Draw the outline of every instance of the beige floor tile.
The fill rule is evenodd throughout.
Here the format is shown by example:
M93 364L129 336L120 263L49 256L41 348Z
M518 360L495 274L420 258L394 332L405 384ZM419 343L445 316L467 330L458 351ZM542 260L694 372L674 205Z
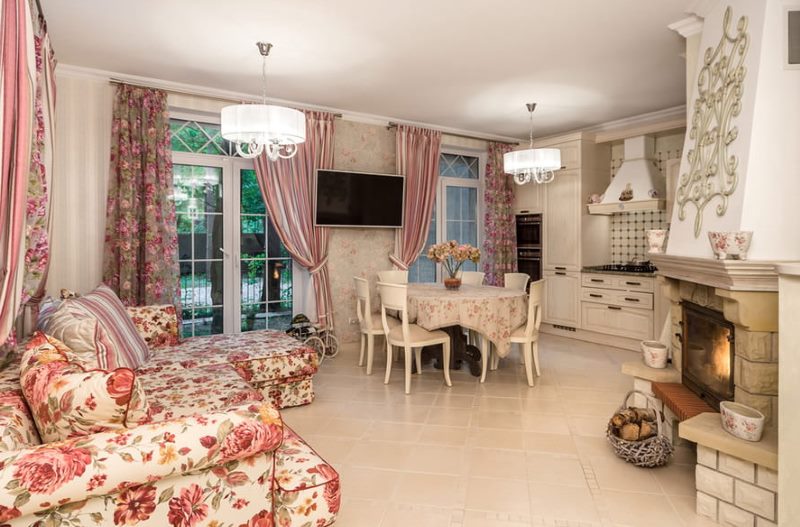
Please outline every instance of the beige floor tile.
M480 385L478 389L478 395L482 395L496 397L508 397L519 398L521 387L519 383L514 380L514 382L504 382L500 379L496 378L491 379L487 378L486 382Z
M524 447L527 451L532 452L547 453L551 454L577 456L577 450L572 437L562 434L556 434L533 432L524 432Z
M341 526L352 527L374 527L380 525L388 505L386 501L356 499L351 499L343 498L343 502L340 509L336 524Z
M353 467L347 466L340 470L342 493L348 499L361 499L386 500L392 496L402 474L398 472L364 467Z
M696 500L695 496L688 497L684 496L668 496L669 500L678 514L684 522L683 527L719 527L719 524L707 518L696 515Z
M531 414L556 414L561 415L565 413L564 405L559 400L553 399L524 399L522 405L522 411Z
M529 490L531 513L533 518L541 518L546 521L545 525L551 525L558 521L589 522L599 522L600 520L590 491L585 487L565 486L546 483L529 482Z
M412 450L413 446L409 443L361 440L355 443L351 452L347 459L346 464L352 466L357 466L383 469L404 470Z
M568 416L567 419L570 429L575 436L584 436L605 438L607 425L612 413L607 416L596 417L582 416Z
M468 457L470 461L469 474L474 477L479 477L508 479L525 480L527 476L526 467L526 455L525 451L488 449L480 448L474 448L468 450Z
M434 425L467 427L470 425L472 417L472 410L459 408L445 408L435 407L430 409L425 423Z
M695 497L695 466L671 463L663 467L652 469L652 472L665 494L678 496L691 497Z
M601 489L647 493L661 493L661 489L651 469L637 467L620 459L614 459L602 457L591 458L591 466L594 471L598 483Z
M522 416L521 412L493 411L478 411L475 415L474 423L479 428L488 428L503 429L522 430Z
M369 430L365 434L365 439L386 441L409 442L415 442L420 439L424 425L420 424L376 421L371 423Z
M420 443L431 444L457 446L466 446L468 435L470 429L465 427L450 427L444 426L424 425L420 439Z
M432 507L427 507L411 506L404 504L393 504L387 510L380 527L407 527L411 526L420 527L450 527L452 514L451 510Z
M450 446L425 444L414 445L411 450L410 455L406 460L404 470L414 472L460 475L467 473L470 461L467 448Z
M370 427L370 420L343 418L333 418L324 426L314 432L315 434L320 435L339 437L358 438L362 437Z
M530 511L527 497L528 487L527 482L499 479L468 477L467 484L466 504L469 508L484 511L493 511L520 516L529 517Z
M481 396L476 398L477 407L481 411L495 411L518 412L522 411L521 403L519 398L503 397Z
M586 487L587 485L583 469L579 460L571 457L556 457L550 454L534 454L528 453L526 458L527 470L527 477L529 481Z
M670 527L682 526L683 522L673 507L669 500L662 495L655 495L603 490L599 493L612 522L623 526Z
M525 413L523 416L523 425L525 430L531 432L570 435L570 428L566 417L559 415L549 415Z
M605 437L601 438L597 437L571 436L579 456L583 459L587 459L597 457L603 457L614 460L619 459Z
M309 434L302 436L305 441L314 448L317 453L328 462L337 467L344 463L351 452L355 444L353 439L318 436Z
M287 412L282 412L282 418L287 425L301 436L318 434L323 432L329 428L332 418L328 417L324 417L320 418L306 415L301 416L297 414L292 415Z
M465 510L464 516L463 527L530 527L531 524L527 521L518 521L507 519L507 515L503 513L499 514L485 511Z
M461 395L452 393L448 390L438 393L433 402L433 406L452 408L472 408L475 402L475 396L471 395Z
M524 450L524 437L523 432L519 430L501 429L488 428L484 429L480 428L474 428L470 430L468 444L470 447Z
M461 507L464 499L464 491L463 478L459 476L434 474L413 473L409 472L402 474L395 490L392 501L406 504L448 508Z
M430 408L426 406L386 405L381 410L374 418L379 421L414 423L422 424L426 421Z
M538 399L560 399L559 389L554 385L547 385L540 383L534 387L521 391L521 396L523 400Z
M622 391L589 389L581 388L575 388L559 387L558 392L565 406L578 403L611 403L620 406L624 397L626 392Z

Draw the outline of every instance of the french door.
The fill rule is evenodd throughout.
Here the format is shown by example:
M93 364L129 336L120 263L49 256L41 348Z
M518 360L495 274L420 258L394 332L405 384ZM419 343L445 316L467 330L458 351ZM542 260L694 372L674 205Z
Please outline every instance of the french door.
M173 152L173 166L177 223L178 227L183 325L181 334L188 336L229 333L259 329L286 329L291 321L293 306L293 267L291 259L268 218L251 161L233 157Z

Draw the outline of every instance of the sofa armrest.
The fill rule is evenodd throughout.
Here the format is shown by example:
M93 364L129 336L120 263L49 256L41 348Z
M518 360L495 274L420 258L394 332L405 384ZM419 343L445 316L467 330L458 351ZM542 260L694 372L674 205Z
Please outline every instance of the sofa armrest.
M283 438L283 424L278 410L266 403L250 403L234 407L226 411L193 416L119 431L102 433L0 454L0 522L22 515L27 515L67 503L80 502L91 497L116 493L132 486L205 470L230 462L270 453L279 447Z
M127 311L138 332L146 342L148 348L153 349L176 345L180 342L177 312L174 305L159 305L128 307Z

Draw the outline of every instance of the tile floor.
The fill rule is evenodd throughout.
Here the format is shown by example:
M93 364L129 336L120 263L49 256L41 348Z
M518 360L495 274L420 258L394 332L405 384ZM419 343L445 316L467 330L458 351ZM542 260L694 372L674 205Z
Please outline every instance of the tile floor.
M633 383L620 373L620 363L635 357L635 353L543 334L540 346L542 375L535 388L528 387L516 352L504 360L483 385L465 371L452 372L453 387L444 386L441 372L428 365L421 376L414 376L411 396L404 395L402 363L395 363L391 383L383 385L384 358L378 354L373 375L368 377L357 365L357 349L344 349L336 359L326 360L315 380L317 400L309 406L283 410L284 420L340 471L342 479L343 502L337 527L517 527L526 526L583 527L700 527L715 525L694 514L694 454L690 448L680 448L669 466L657 469L640 469L615 457L604 437L606 423Z

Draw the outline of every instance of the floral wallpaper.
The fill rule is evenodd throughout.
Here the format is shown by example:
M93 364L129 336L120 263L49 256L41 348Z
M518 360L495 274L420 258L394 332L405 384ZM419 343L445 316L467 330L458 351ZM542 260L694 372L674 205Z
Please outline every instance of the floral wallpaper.
M358 324L350 324L350 319L355 319L355 294L352 276L362 276L369 279L373 295L373 305L377 305L374 282L378 271L392 269L388 256L394 245L394 230L377 228L332 228L329 243L328 265L330 273L337 336L342 343L359 341ZM386 173L395 173L395 133L384 126L339 120L335 124L334 145L334 169Z

